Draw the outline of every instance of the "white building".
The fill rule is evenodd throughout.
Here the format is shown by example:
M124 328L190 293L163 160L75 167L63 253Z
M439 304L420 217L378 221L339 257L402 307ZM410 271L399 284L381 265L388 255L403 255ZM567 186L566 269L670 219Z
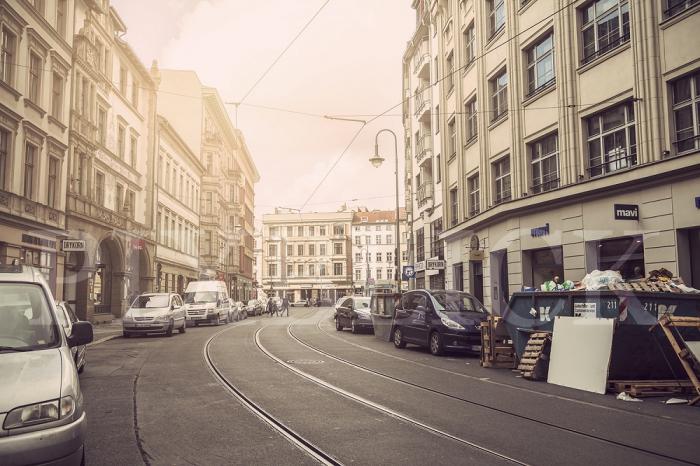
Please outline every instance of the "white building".
M406 211L402 208L399 213L399 261L396 260L396 210L378 211L359 210L353 214L351 239L352 243L352 262L353 286L355 293L369 294L375 285L395 285L395 271L401 274L403 265L408 265L408 240L406 226ZM408 281L403 281L401 289L408 288Z

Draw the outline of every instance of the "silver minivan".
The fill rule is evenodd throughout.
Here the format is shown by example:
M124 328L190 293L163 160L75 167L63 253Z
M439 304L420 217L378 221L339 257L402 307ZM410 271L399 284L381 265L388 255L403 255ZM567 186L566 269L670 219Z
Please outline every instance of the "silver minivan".
M0 464L6 466L24 464L84 464L84 443L87 427L82 394L71 348L91 342L93 338L92 325L88 322L75 322L68 336L57 321L57 310L47 282L39 271L31 267L20 265L0 265L0 386Z

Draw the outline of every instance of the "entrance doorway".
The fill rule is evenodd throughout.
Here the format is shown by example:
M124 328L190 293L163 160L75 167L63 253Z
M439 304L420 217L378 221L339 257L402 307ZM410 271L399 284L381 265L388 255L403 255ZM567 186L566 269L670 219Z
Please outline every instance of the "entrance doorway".
M464 286L463 283L463 265L461 262L453 265L453 289L463 291Z
M483 291L483 265L482 261L470 261L469 265L470 281L470 291L472 295L476 298L482 303L484 302Z
M490 267L492 287L492 307L494 315L503 315L503 312L506 310L509 298L508 268L507 249L495 251L490 254Z
M91 297L94 303L95 314L111 314L120 318L121 314L122 301L124 297L124 273L121 249L117 240L113 238L104 238L98 246L95 262L95 269L92 286Z

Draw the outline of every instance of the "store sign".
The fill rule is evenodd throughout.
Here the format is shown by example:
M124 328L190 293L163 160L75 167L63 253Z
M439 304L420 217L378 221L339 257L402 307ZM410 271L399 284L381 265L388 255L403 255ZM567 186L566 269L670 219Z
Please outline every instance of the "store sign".
M639 220L639 209L638 205L624 204L614 204L614 216L615 220Z
M145 240L141 239L132 239L132 249L135 250L144 250L145 248Z
M445 261L443 260L427 260L426 263L426 269L429 270L441 270L445 269Z
M548 236L550 233L550 228L548 223L544 225L544 226L531 229L531 237L536 238L534 237L539 237Z
M424 261L420 261L416 263L414 268L416 273L417 272L425 271L426 267L426 262Z
M65 252L79 252L86 251L86 240L80 240L68 239L66 240L62 240L62 250Z

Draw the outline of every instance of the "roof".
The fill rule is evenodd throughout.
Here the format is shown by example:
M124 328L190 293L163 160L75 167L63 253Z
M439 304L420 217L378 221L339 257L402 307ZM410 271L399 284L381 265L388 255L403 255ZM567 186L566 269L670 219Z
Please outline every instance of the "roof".
M395 210L376 210L374 211L354 212L352 223L354 224L367 223L393 223L396 219ZM406 220L406 208L400 208L399 213L399 218L401 222Z
M0 265L0 282L22 282L39 283L45 285L47 285L44 277L39 270L27 265Z

